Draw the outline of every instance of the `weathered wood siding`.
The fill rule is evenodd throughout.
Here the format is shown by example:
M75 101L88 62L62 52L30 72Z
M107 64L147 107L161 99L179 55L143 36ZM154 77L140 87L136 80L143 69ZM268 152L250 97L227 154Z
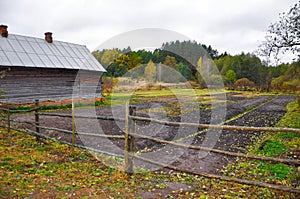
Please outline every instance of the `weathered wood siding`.
M53 100L72 99L73 89L74 83L78 74L80 74L80 81L77 82L77 86L80 86L84 92L81 91L80 96L84 95L89 93L89 90L95 90L95 84L97 88L96 98L101 96L101 88L99 80L101 73L93 71L82 71L78 72L78 70L66 69L37 68L25 67L10 67L9 71L7 67L0 67L0 71L6 70L7 71L3 78L0 78L0 90L4 90L6 92L1 95L5 98L0 98L0 102L11 103L28 103L33 102L36 98L42 101Z

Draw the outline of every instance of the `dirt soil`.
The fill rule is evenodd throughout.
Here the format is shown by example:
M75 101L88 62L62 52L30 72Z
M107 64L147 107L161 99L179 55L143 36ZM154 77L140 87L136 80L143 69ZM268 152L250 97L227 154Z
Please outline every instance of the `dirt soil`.
M274 126L286 112L285 108L288 103L296 99L292 96L255 96L251 98L236 96L234 92L227 95L227 105L226 120L225 124L243 126L255 126L259 127L268 126ZM173 164L171 165L190 170L211 173L217 173L232 159L219 154L211 153L207 154L199 151L184 149L180 149L169 146L165 146L148 140L136 139L135 150L140 152L141 156L149 158L155 161ZM259 132L249 132L231 131L223 130L220 135L211 131L207 131L203 129L196 129L197 135L189 139L180 140L177 134L180 128L154 124L147 122L137 122L136 131L138 133L161 139L177 141L177 142L199 146L205 146L205 141L211 134L216 136L212 147L216 149L244 153L249 145L255 142L263 133ZM82 119L76 118L76 129L80 132L115 135L124 135L124 122L109 121L89 119ZM124 141L120 139L104 139L88 136L77 136L75 143L95 148L99 150L121 155L123 154ZM154 102L141 102L134 105L137 107L137 115L147 117L172 121L177 121L181 118L169 116L165 111L150 112L144 111L151 107L156 110L162 110L171 106L168 100L162 100ZM109 107L77 109L74 115L88 115L111 116L124 118L125 110L124 106ZM46 116L41 116L40 120L41 125L45 126L71 130L71 118ZM41 132L47 135L66 141L71 142L71 135L67 135L53 130L42 130ZM200 114L199 122L209 124L211 117L211 109L201 109ZM19 115L12 115L13 119L34 121L34 115L30 114L23 114ZM141 166L150 169L157 169L155 166L141 161L135 160L136 166ZM71 114L71 110L61 110L54 113ZM30 124L21 124L20 128L24 127L34 129ZM254 109L243 115L239 115L250 109ZM188 128L182 130L188 133Z

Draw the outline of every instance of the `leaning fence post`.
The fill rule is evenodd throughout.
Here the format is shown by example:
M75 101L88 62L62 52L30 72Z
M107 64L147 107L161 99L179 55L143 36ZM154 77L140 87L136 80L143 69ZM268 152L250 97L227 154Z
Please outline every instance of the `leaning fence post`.
M36 137L36 141L38 142L40 141L40 137L38 136L40 132L39 123L39 101L37 98L35 101L35 122L37 135Z
M133 131L131 129L132 127L132 121L130 117L130 114L132 114L132 110L129 106L129 101L126 101L125 110L125 136L124 151L125 163L125 167L124 169L126 174L132 175L133 173L133 165L132 156L128 155L133 151L133 147L132 136L129 134Z

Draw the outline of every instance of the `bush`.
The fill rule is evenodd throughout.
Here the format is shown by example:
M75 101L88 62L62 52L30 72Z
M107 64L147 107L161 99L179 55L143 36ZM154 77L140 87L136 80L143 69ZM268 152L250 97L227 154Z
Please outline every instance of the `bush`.
M109 96L111 94L114 87L117 83L118 81L119 80L111 77L103 77L102 80L102 90L103 96Z
M240 78L242 79L238 79L234 84L234 88L238 90L242 90L247 91L245 90L250 90L255 86L254 82L251 81L247 78Z

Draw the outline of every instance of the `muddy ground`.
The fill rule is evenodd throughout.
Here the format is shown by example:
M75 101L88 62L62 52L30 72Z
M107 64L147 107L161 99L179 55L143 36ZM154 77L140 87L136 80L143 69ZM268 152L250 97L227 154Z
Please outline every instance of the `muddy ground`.
M150 136L161 139L175 141L181 143L199 146L208 146L217 149L242 153L246 152L248 146L254 143L263 133L259 132L250 132L230 131L224 130L220 132L210 131L203 129L192 129L173 127L146 122L137 122L136 129L136 133ZM288 103L296 99L292 96L271 96L267 95L248 98L230 92L226 97L226 115L223 122L224 124L241 126L255 126L259 127L268 126L274 126L286 112L285 108ZM136 139L135 144L135 151L139 151L140 155L152 160L190 170L211 173L217 173L232 159L215 153L205 153L198 151L162 145L148 140ZM171 121L180 121L180 115L173 103L177 100L162 99L154 102L139 102L134 104L137 108L136 114L139 116ZM107 121L90 119L82 119L76 118L76 130L82 132L98 134L119 135L124 135L124 122ZM120 139L104 139L88 136L76 136L76 143L80 144L110 153L122 155L123 153L124 141ZM125 111L124 106L116 106L114 107L90 108L86 109L80 108L76 109L75 115L94 115L105 116L124 117ZM70 130L72 127L70 118L66 118L45 116L41 116L40 121L43 126L53 127ZM201 108L197 120L201 123L209 124L211 121L211 113L210 104L200 104ZM42 133L65 141L71 142L71 136L52 130L41 130ZM13 115L13 119L34 121L34 115L30 114L23 114L21 115ZM160 169L152 165L138 160L134 160L136 165L150 169ZM71 110L55 111L55 113L71 114ZM195 116L195 111L189 110L186 116ZM20 128L25 127L35 129L27 123L26 125L19 125ZM187 139L182 139L184 136L195 134Z

